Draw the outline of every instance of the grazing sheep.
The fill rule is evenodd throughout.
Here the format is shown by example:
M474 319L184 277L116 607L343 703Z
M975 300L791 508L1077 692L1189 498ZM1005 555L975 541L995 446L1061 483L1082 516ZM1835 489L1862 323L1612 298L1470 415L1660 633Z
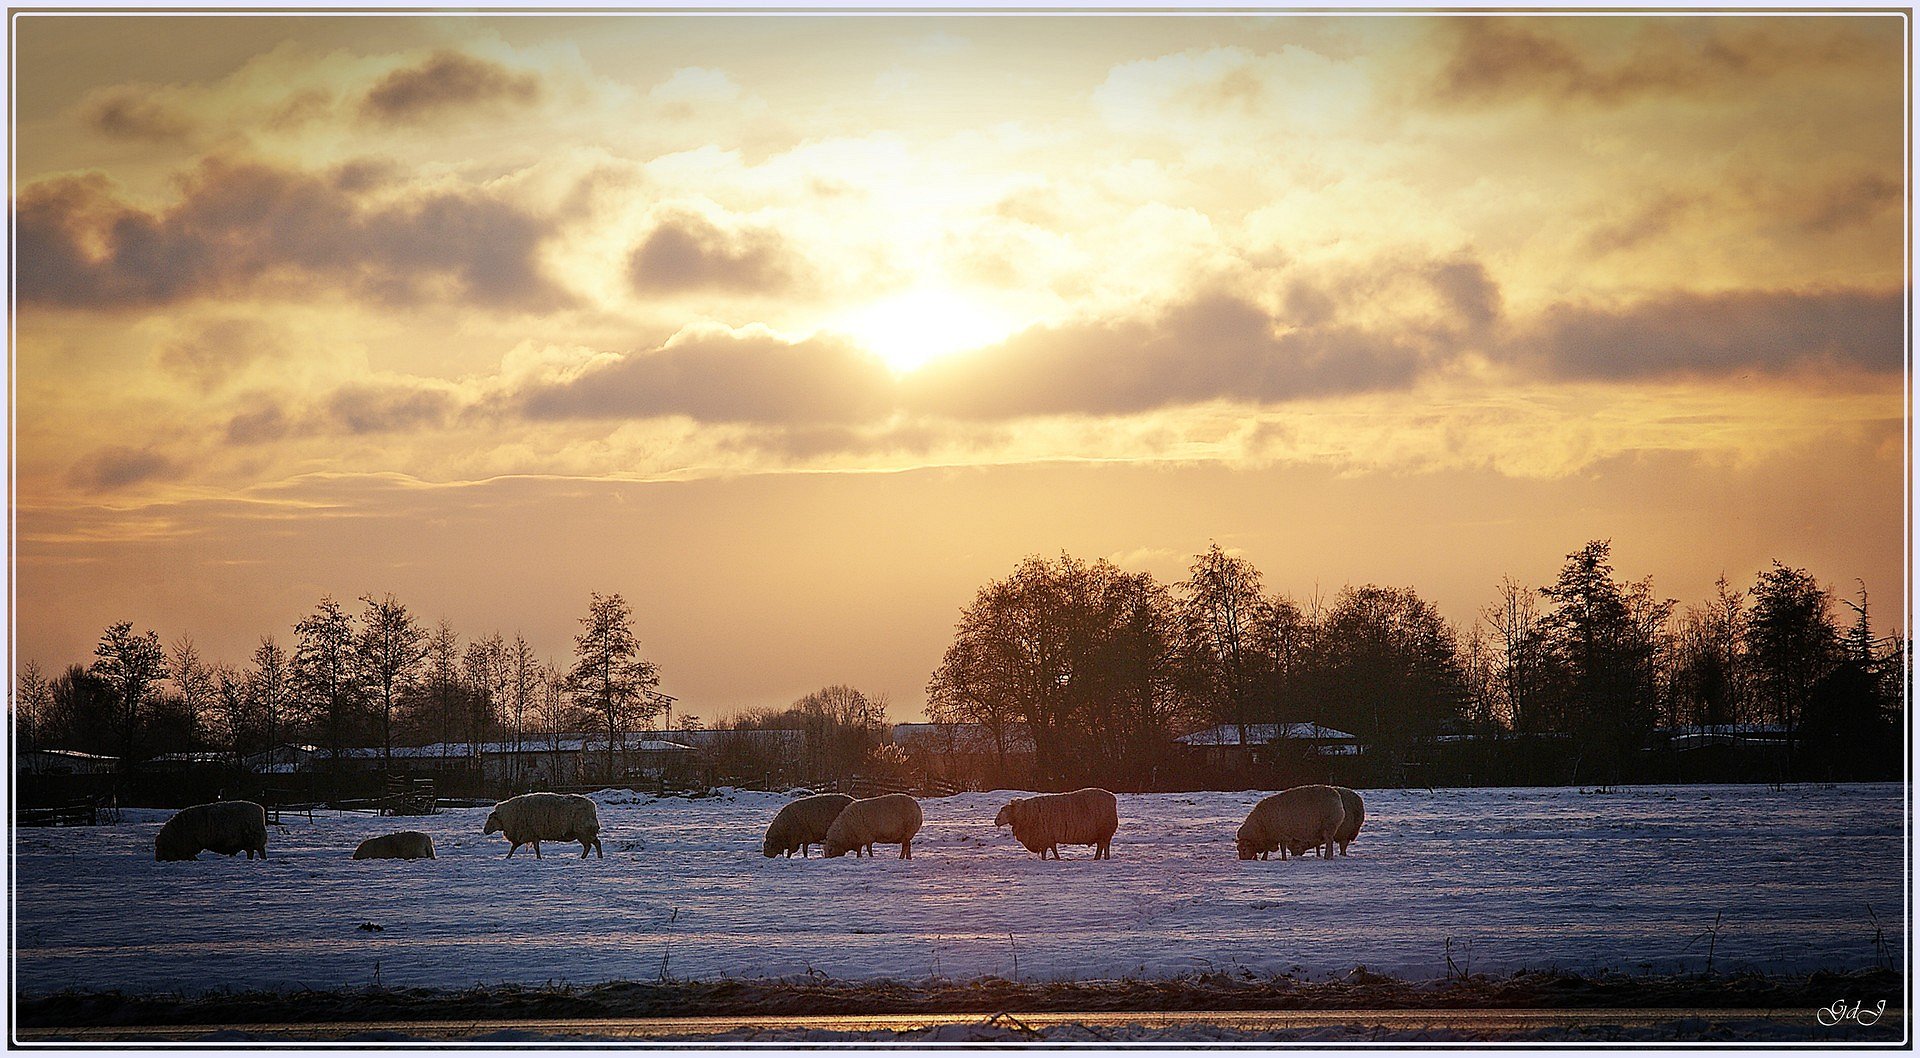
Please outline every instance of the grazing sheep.
M420 831L404 831L367 839L358 846L352 858L356 860L373 859L401 859L436 858L431 836Z
M844 794L830 793L802 797L783 806L768 827L763 844L763 856L771 858L784 854L789 857L797 849L807 858L809 844L824 842L829 829L842 810L854 802L854 798Z
M1251 811L1239 829L1236 840L1239 859L1266 858L1272 851L1280 851L1283 860L1295 849L1317 848L1323 857L1331 856L1335 836L1344 820L1344 810L1339 792L1331 786L1313 785L1293 788L1263 799Z
M600 829L595 803L584 795L541 792L517 796L496 804L485 823L483 834L502 832L511 843L508 858L523 844L532 844L537 858L542 858L539 843L543 841L578 841L582 847L581 858L586 858L590 848L604 859L604 850L597 835Z
M914 798L904 793L895 793L854 801L842 810L829 827L824 839L823 855L830 858L841 856L850 851L872 857L874 843L901 843L900 858L911 859L911 840L920 828L923 818L920 806Z
M1098 788L1084 788L1070 793L1040 795L1027 798L1017 798L1001 808L995 819L994 826L1011 825L1014 836L1024 847L1045 859L1049 850L1057 861L1060 857L1058 844L1095 845L1094 859L1110 858L1110 842L1118 826L1116 797L1112 792Z
M1343 811L1343 821L1334 838L1341 856L1347 855L1347 847L1360 830L1365 818L1364 804L1357 792L1345 787L1334 787L1341 796ZM1301 855L1308 846L1304 841L1297 841L1288 847L1293 855Z
M260 804L244 801L224 801L197 805L181 810L163 825L155 838L155 857L157 861L180 861L196 859L199 851L210 851L229 856L244 850L251 861L257 852L263 860L266 855L267 832L265 810Z

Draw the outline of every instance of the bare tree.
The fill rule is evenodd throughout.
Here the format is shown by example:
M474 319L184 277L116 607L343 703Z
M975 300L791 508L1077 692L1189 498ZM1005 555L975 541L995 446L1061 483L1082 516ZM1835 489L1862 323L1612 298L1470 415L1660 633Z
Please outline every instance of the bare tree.
M252 667L246 675L246 694L262 728L262 735L269 763L289 720L293 692L291 667L285 651L271 635L262 638L252 657Z
M150 630L142 635L133 634L131 622L119 622L105 630L95 652L96 659L91 668L92 674L104 680L116 695L123 750L122 767L131 766L136 752L138 729L149 693L155 684L169 676L165 653L155 632Z
M500 727L507 693L507 647L501 636L496 632L483 639L478 639L468 644L463 656L463 668L467 691L466 701L467 737L470 752L477 754L479 745L489 741L489 735Z
M19 676L15 701L15 719L23 747L30 749L37 748L51 717L53 698L51 687L35 661L28 661Z
M1481 620L1495 632L1496 692L1504 711L1506 725L1517 733L1529 733L1543 728L1538 711L1547 659L1536 590L1503 576L1497 601L1482 612Z
M1217 721L1237 726L1242 745L1248 743L1248 726L1272 711L1276 661L1265 649L1273 637L1261 633L1276 626L1271 602L1262 594L1260 573L1248 560L1227 554L1216 542L1192 563L1187 580L1179 588L1177 607L1183 663L1189 690Z
M190 717L197 731L211 732L219 724L213 714L215 685L214 674L202 659L191 636L182 634L170 650L172 679L185 714Z
M402 603L390 594L378 599L371 595L360 597L365 607L360 618L361 630L355 645L355 654L361 677L373 702L377 705L381 731L383 768L391 770L392 724L396 696L413 684L428 653L428 636Z
M588 615L580 621L585 630L576 637L576 662L567 679L576 702L600 724L606 737L606 779L614 780L616 744L624 742L625 733L636 724L645 724L654 707L649 693L659 684L656 666L640 657L638 640L633 632L631 611L621 594L602 596L594 592Z
M355 736L359 724L360 694L354 678L354 646L356 638L351 619L330 595L321 599L314 613L296 625L296 643L290 671L293 703L317 732L336 763Z

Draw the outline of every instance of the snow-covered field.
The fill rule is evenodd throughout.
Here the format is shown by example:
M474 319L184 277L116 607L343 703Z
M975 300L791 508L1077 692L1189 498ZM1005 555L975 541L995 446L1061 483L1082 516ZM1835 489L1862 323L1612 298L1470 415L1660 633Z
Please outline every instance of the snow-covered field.
M845 979L950 977L1109 978L1240 970L1313 975L1367 969L1417 979L1442 977L1454 966L1479 973L1535 968L1669 972L1704 969L1711 941L1716 969L1785 972L1872 967L1880 954L1869 906L1895 965L1904 958L1904 788L1896 784L1836 787L1639 787L1595 794L1571 789L1367 790L1368 823L1347 858L1239 862L1232 835L1259 792L1125 796L1111 862L1070 846L1063 862L1037 860L990 823L1006 792L928 800L914 859L763 859L759 837L783 797L743 792L718 800L655 799L622 791L598 794L607 859L579 860L576 846L546 845L542 861L480 834L484 808L403 821L332 812L273 828L268 861L205 855L193 863L155 863L151 843L165 812L129 812L122 825L64 830L15 828L16 986L26 994L70 988L192 993L207 990L518 984L822 974ZM406 827L431 832L440 857L432 861L351 861L359 839Z

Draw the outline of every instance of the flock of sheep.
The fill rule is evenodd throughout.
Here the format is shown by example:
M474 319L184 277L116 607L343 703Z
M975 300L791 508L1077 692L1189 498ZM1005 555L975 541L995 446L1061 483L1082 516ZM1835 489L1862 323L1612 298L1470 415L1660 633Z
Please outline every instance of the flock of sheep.
M764 857L809 855L810 846L820 844L826 857L874 855L875 844L899 844L901 859L912 859L911 845L924 820L919 803L907 794L898 793L857 800L841 793L800 797L781 808L767 828L762 849ZM1310 784L1268 796L1255 805L1235 835L1239 859L1298 856L1311 849L1323 857L1344 854L1366 818L1359 794L1344 787ZM1059 859L1059 845L1093 845L1095 859L1111 858L1110 847L1119 822L1115 794L1103 789L1090 788L1014 799L999 810L994 826L1010 826L1015 839L1030 852ZM579 842L583 859L592 851L604 858L597 807L590 798L575 794L531 793L497 803L484 824L483 834L501 833L510 843L509 860L521 845L530 845L539 859L541 841ZM156 861L192 860L202 851L265 857L267 839L266 810L251 801L229 801L197 805L180 811L161 828L154 843ZM366 839L355 850L353 859L435 858L431 836L408 830Z

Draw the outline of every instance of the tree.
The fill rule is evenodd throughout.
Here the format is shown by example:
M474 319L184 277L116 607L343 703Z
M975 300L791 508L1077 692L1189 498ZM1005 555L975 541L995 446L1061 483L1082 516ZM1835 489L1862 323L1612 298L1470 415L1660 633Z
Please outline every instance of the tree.
M378 599L370 595L360 597L364 607L360 620L360 632L355 645L355 656L361 679L372 701L377 705L381 731L383 768L391 770L392 728L394 706L397 694L411 687L428 653L428 636L399 600L390 594Z
M483 639L478 639L468 644L463 656L463 668L466 685L465 707L466 735L470 752L477 755L479 746L489 740L489 735L500 727L503 704L507 696L507 646L497 631Z
M172 680L178 693L181 705L198 730L209 731L215 729L214 706L215 679L213 673L201 658L190 635L182 635L175 643L170 653Z
M122 746L122 767L130 767L135 758L139 725L149 693L155 684L169 676L165 653L155 632L150 630L142 635L133 634L131 622L119 622L105 630L95 651L96 659L90 671L109 685L116 697Z
M1482 613L1482 621L1494 631L1494 691L1507 726L1516 733L1525 734L1547 730L1549 718L1542 715L1546 690L1550 680L1547 644L1542 631L1535 590L1504 577L1499 587L1499 599Z
M1830 613L1832 597L1807 571L1786 566L1776 560L1770 569L1761 573L1751 591L1752 609L1747 629L1747 651L1752 667L1755 693L1768 720L1782 728L1786 755L1784 766L1792 772L1792 747L1817 685L1833 668L1840 652L1839 635Z
M1343 588L1329 612L1319 638L1316 682L1330 715L1322 721L1351 729L1390 760L1404 758L1414 739L1435 733L1443 720L1460 716L1466 701L1466 682L1457 651L1456 633L1434 607L1412 590L1367 586Z
M1197 556L1177 594L1180 650L1188 691L1218 722L1236 725L1243 745L1248 743L1248 726L1272 711L1272 694L1279 663L1269 652L1277 625L1273 604L1262 594L1260 573L1248 560L1227 554L1214 542L1207 552Z
M506 648L507 676L507 707L516 754L522 747L528 722L536 705L541 677L540 664L531 646L521 633L517 632Z
M1609 541L1599 540L1569 555L1555 583L1539 590L1553 605L1540 627L1564 677L1565 708L1584 757L1590 751L1616 780L1623 764L1650 731L1657 713L1657 689L1663 630L1674 602L1655 598L1648 580L1624 586L1614 580Z
M624 598L617 593L606 596L592 593L589 614L580 621L585 628L576 638L576 660L567 681L577 704L601 726L606 736L606 780L614 780L616 744L634 724L644 724L652 712L651 691L659 684L656 666L640 657L640 644L632 629L632 615Z
M119 726L118 709L119 702L109 682L84 667L74 663L50 681L48 687L51 700L44 737L47 744L99 753L125 752L116 742L115 733Z
M1716 582L1716 595L1702 604L1689 607L1678 621L1673 636L1674 660L1671 696L1674 725L1698 724L1714 728L1734 723L1746 717L1748 694L1744 644L1748 621L1744 592L1733 590L1723 574Z
M356 636L350 618L330 595L322 598L314 613L296 625L296 645L291 668L292 699L296 707L318 731L336 763L357 732L361 700L354 677Z
M460 725L463 689L461 684L458 636L444 618L428 637L425 667L425 691L420 703L423 712L422 725L443 748L451 742Z
M37 662L29 660L18 678L14 710L17 727L23 747L28 750L39 748L52 716L53 697L51 686L42 674Z
M1035 556L1024 560L1007 579L986 584L960 616L955 639L929 683L930 713L940 722L980 721L998 734L1014 723L1025 726L1033 741L1040 782L1052 785L1095 777L1136 784L1149 774L1175 730L1195 715L1177 689L1173 600L1148 574L1129 574L1104 561L1089 564L1063 554L1055 564Z
M292 693L292 677L286 653L272 636L263 636L252 657L252 666L245 678L246 695L252 712L261 726L263 743L269 762L287 723Z
M226 664L221 664L213 667L208 674L211 686L208 727L214 743L225 750L238 763L245 757L244 747L253 729L258 723L258 712L246 677Z

